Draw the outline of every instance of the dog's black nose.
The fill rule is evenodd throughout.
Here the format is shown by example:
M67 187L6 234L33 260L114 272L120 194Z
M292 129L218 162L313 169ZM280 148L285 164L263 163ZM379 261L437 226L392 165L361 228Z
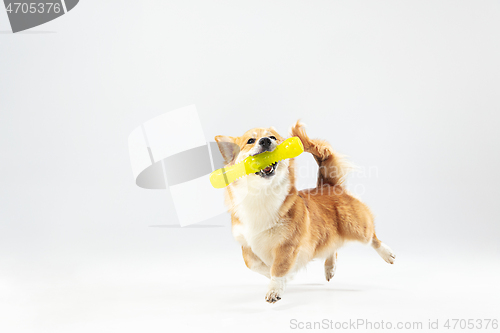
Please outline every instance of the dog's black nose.
M267 148L266 149L270 147L271 143L272 143L270 138L266 137L264 137L259 140L259 146L260 144L263 148Z

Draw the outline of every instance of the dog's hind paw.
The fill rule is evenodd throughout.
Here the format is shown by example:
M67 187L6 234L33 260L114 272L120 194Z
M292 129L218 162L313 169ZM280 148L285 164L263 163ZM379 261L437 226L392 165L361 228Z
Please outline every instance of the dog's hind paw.
M327 266L325 266L325 276L327 281L329 281L334 277L336 269L336 266L331 267Z
M381 246L377 249L376 250L381 257L388 263L390 264L394 264L396 256L395 254L386 244L382 243L381 242Z

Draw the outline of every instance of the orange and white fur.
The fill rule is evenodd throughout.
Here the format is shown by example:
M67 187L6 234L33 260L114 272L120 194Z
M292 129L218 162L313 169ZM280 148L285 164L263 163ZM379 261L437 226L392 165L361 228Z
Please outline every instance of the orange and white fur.
M303 144L305 152L311 153L319 166L317 188L299 191L295 188L294 159L283 160L257 174L251 174L232 183L226 188L226 203L231 215L233 236L241 244L243 257L247 268L264 275L270 279L268 291L265 297L267 302L273 303L281 299L287 279L313 259L318 258L325 259L325 276L328 281L333 277L336 269L337 250L347 241L357 241L371 245L386 262L393 264L396 256L391 249L377 238L375 234L373 216L368 207L346 191L343 182L348 170L348 165L331 147L326 141L308 138L302 124L298 121L290 130L290 135L299 137ZM226 163L235 164L250 156L265 151L271 151L284 140L273 127L252 129L239 137L219 136L215 137Z

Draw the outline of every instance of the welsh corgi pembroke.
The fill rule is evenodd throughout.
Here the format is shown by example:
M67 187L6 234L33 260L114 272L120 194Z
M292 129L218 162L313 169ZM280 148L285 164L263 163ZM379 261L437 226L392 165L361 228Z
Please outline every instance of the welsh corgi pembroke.
M319 167L316 188L298 191L295 186L294 159L282 160L260 171L237 180L226 187L225 200L231 216L233 237L241 244L244 262L248 268L269 278L270 282L265 300L270 303L274 303L281 299L288 279L315 257L325 259L324 269L327 282L335 275L337 251L346 241L358 241L365 244L370 244L387 263L394 264L395 253L376 237L373 216L368 207L345 190L344 180L349 168L348 163L331 148L330 144L323 140L309 138L301 122L297 121L290 131L290 135L298 137L303 143L304 151L312 154ZM228 166L243 161L246 157L268 151L272 151L285 139L272 127L251 129L239 137L216 136L215 139Z

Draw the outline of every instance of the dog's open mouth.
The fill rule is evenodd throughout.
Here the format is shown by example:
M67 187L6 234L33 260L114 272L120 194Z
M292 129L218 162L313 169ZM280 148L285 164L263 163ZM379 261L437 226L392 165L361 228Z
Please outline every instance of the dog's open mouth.
M255 173L255 174L265 178L268 177L270 177L274 175L277 168L278 162L276 162L271 165Z

